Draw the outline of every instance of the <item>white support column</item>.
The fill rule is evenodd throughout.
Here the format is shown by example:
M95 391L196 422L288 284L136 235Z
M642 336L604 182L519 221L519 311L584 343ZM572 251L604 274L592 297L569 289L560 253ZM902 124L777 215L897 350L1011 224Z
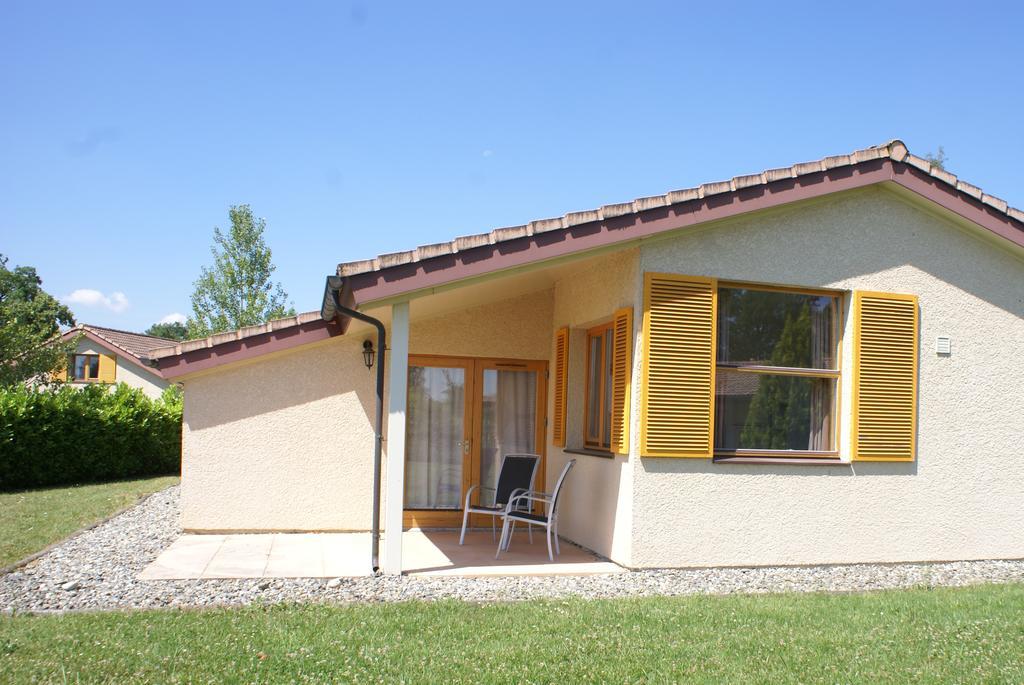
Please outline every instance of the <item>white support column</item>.
M400 574L402 570L402 542L407 391L409 345L409 302L402 302L392 306L390 339L386 356L389 374L388 389L388 422L386 446L387 450L383 547L381 564L383 572L389 574Z

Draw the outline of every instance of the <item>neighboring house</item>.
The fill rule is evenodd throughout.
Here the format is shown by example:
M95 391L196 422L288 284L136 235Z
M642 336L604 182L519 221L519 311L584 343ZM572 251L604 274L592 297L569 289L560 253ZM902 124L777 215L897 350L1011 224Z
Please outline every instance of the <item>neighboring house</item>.
M143 390L149 397L158 398L170 382L164 379L160 371L146 361L153 350L175 345L177 341L151 336L85 324L79 324L61 335L63 341L78 340L74 353L70 356L66 370L58 374L58 378L74 385L83 385L91 383L123 383Z
M578 459L565 491L560 534L629 567L804 564L1024 557L1024 213L914 155L897 140L880 147L444 242L340 266L328 283L321 311L150 352L164 378L184 385L182 525L192 531L367 530L372 526L376 372L363 363L366 342L379 348L374 328L349 314L351 307L387 328L383 568L401 569L401 525L456 526L464 492L477 480L493 483L501 454L531 450L543 455L542 484L548 488L569 458Z

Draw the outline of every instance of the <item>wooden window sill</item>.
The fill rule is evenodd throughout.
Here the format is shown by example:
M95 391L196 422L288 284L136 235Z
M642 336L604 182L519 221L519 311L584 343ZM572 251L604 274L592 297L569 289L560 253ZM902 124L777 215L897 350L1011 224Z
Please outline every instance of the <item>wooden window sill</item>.
M850 462L841 460L837 457L779 457L757 456L714 456L713 463L732 464L775 464L821 466L849 466Z
M563 452L571 454L597 457L601 458L612 459L617 455L615 455L609 451L605 451L591 448L563 448Z

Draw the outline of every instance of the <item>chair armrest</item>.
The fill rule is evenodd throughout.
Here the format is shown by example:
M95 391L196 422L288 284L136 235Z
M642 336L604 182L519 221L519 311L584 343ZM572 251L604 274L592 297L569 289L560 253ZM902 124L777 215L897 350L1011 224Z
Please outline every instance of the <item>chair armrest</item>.
M530 492L525 488L516 488L510 493L509 502L514 501L520 494L524 494Z
M528 491L510 498L510 500L506 507L506 513L510 513L517 508L517 503L525 501L527 502L532 501L550 504L551 500L551 496L546 493L535 493Z
M465 506L467 510L470 506L471 498L474 490L478 489L479 485L473 484L467 491L465 499Z

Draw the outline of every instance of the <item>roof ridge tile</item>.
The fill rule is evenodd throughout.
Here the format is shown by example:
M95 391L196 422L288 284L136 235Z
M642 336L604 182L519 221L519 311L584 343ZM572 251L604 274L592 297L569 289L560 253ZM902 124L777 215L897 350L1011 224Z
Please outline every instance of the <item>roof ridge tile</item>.
M704 183L696 187L670 191L665 194L636 198L628 202L607 204L595 209L570 212L560 217L534 220L520 226L496 228L487 233L458 237L450 241L423 246L413 250L383 254L375 258L341 263L336 270L339 276L349 276L370 272L505 241L639 212L775 182L885 158L911 166L1004 213L1013 220L1020 221L1020 213L999 198L983 193L980 188L963 182L954 175L934 165L928 160L911 154L902 139L893 139L882 144L860 149L846 155L834 155L785 167L765 170L759 173L739 175L729 180Z

